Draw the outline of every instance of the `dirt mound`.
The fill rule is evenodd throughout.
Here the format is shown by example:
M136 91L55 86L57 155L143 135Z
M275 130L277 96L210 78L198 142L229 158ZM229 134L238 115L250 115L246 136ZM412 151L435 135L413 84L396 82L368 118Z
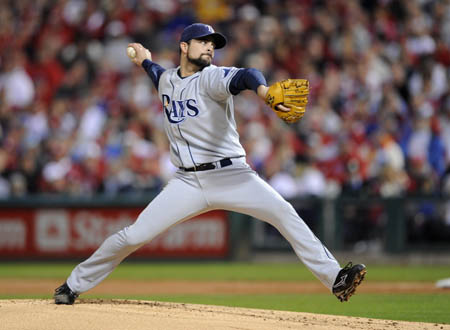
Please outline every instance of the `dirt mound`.
M187 330L191 329L200 330L244 329L248 330L301 329L368 329L372 330L433 329L443 329L450 330L450 325L438 325L426 323L419 323L383 320L292 312L239 308L203 305L127 300L81 299L71 306L55 305L52 300L0 300L0 312L1 328L7 330L75 330L84 329L107 330L122 329L139 330L143 329L162 330Z

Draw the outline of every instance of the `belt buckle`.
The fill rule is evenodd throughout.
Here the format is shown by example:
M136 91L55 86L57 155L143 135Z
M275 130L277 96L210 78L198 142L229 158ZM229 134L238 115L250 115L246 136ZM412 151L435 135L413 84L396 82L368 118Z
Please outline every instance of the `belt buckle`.
M195 171L193 172L199 171L212 170L210 169L222 168L233 164L230 158L225 158L218 161L213 162L209 163L204 163L197 165L192 166L194 167L188 168L182 168L186 171Z

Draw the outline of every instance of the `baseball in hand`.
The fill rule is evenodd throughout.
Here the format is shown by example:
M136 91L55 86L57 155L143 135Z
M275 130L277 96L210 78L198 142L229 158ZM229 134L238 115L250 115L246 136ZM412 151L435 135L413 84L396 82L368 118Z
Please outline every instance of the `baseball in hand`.
M136 52L134 48L132 47L127 47L127 53L128 57L132 59L136 57Z

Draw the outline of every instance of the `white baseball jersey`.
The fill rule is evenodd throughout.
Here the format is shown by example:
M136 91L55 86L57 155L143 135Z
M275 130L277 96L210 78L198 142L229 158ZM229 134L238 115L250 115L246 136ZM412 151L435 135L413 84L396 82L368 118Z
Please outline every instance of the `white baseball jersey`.
M211 65L190 76L182 78L177 74L178 68L166 70L161 76L159 83L159 97L162 103L165 116L165 130L170 142L171 160L175 166L188 168L198 164L213 162L228 157L232 158L245 156L245 152L239 141L234 114L233 99L228 87L232 78L239 69L235 68L219 67Z

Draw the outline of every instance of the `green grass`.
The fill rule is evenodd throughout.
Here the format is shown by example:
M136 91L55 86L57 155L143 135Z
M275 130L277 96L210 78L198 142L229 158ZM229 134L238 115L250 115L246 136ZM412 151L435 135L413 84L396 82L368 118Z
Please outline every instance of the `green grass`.
M206 281L315 281L314 277L306 267L299 263L276 264L272 263L265 264L257 263L229 263L225 262L209 263L149 263L123 263L111 274L110 278L120 279L153 280L181 280ZM373 281L393 282L406 281L434 282L442 278L450 277L450 266L392 266L369 265L367 278ZM77 264L57 263L0 263L0 278L66 278Z
M429 322L450 324L450 294L364 294L356 295L347 303L340 303L330 294L216 294L206 295L113 295L94 295L87 293L82 298L116 298L153 300L255 308L317 313L397 320ZM302 264L263 264L241 263L130 263L121 264L108 278L122 279L151 280L231 281L317 281L309 271ZM450 277L450 266L392 266L368 265L367 280L374 282L434 282L442 278ZM0 281L10 278L37 279L65 279L76 264L38 263L0 263ZM0 299L23 298L51 298L51 294L45 295L4 295L0 294Z

